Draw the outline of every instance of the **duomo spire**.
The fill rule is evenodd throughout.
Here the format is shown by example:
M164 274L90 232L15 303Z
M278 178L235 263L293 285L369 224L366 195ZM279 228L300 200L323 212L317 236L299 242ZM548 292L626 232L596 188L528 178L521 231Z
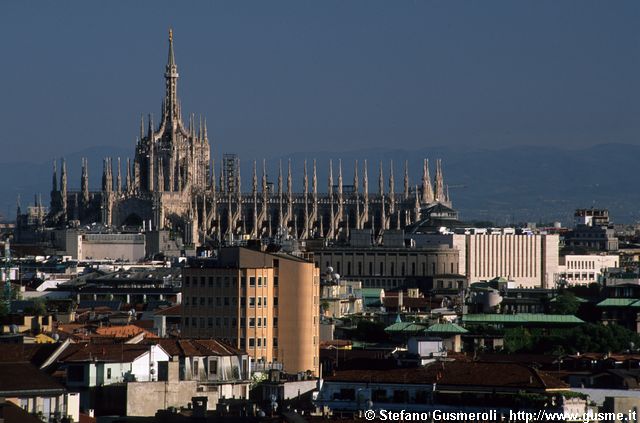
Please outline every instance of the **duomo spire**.
M280 163L272 178L268 178L267 162L263 160L261 182L255 160L247 167L251 180L245 184L247 192L241 192L240 159L235 154L224 154L219 162L219 185L215 181L206 117L188 113L188 122L182 122L180 101L177 94L178 70L175 56L173 31L169 30L167 58L163 73L165 89L160 120L150 114L132 129L137 139L133 160L107 157L103 160L101 187L90 192L88 161L83 158L80 189L74 192L67 187L65 163L54 163L51 206L47 224L64 225L71 216L82 224L101 223L106 226L118 227L140 225L140 230L173 231L199 245L208 237L217 237L218 241L282 236L303 238L325 237L342 240L353 230L374 230L377 237L381 230L392 228L403 229L419 218L420 211L436 202L444 202L450 205L447 187L444 183L441 160L437 160L435 183L430 178L428 160L423 163L422 187L410 184L408 164L405 160L402 190L396 193L394 161L389 162L388 179L385 179L383 161L379 163L377 191L373 176L370 191L367 160L354 160L353 185L345 184L342 159L338 158L335 181L332 159L320 176L315 157L309 170L304 160L302 185L295 187L291 159L287 163L286 176ZM318 182L318 177L327 177L327 185ZM120 169L126 161L126 172Z

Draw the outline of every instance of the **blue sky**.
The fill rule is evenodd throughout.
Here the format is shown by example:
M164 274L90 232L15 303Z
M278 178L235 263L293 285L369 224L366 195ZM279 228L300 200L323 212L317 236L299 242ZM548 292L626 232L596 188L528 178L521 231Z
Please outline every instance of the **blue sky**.
M607 142L640 144L640 3L633 1L606 2L598 1L324 1L185 2L163 1L107 2L0 2L0 35L2 39L0 122L0 162L45 161L97 145L133 149L141 114L160 114L168 27L174 27L176 56L180 74L179 90L184 112L202 113L207 119L216 157L223 152L235 152L244 157L272 157L290 152L355 150L369 147L413 149L444 144L461 148L498 148L522 145L559 145L573 148Z

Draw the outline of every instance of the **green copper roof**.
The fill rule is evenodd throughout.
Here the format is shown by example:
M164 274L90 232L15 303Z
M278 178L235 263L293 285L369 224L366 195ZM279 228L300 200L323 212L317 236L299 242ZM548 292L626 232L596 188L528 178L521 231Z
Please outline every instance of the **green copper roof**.
M418 333L423 331L427 328L423 325L414 323L415 322L398 322L400 323L395 323L385 328L384 331L390 333Z
M537 314L533 313L520 313L516 314L470 314L463 316L463 323L480 324L530 324L534 323L555 324L577 324L584 323L583 321L575 316L569 315Z
M425 333L430 334L464 334L468 332L467 330L460 326L454 323L439 323L431 326L425 330Z
M607 298L596 305L599 307L640 307L640 299L628 298Z
M375 297L379 298L383 289L379 288L362 288L361 292L363 297Z

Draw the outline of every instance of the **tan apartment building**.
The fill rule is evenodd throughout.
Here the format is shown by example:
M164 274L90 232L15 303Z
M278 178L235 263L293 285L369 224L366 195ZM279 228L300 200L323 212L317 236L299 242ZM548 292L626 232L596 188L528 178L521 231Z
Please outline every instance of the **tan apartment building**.
M319 364L319 307L320 285L319 270L313 262L289 254L273 254L240 247L221 248L216 258L199 259L191 261L183 273L182 337L211 337L222 338L238 348L247 351L253 361L254 369L281 364L285 372L294 373L310 370L317 375Z

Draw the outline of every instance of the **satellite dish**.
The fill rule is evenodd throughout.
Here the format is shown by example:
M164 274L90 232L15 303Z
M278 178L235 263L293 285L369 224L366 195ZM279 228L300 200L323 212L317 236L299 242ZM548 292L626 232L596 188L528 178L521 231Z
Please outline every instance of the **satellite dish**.
M328 274L333 273L334 270L333 267L329 266L328 268L327 266L327 272Z

